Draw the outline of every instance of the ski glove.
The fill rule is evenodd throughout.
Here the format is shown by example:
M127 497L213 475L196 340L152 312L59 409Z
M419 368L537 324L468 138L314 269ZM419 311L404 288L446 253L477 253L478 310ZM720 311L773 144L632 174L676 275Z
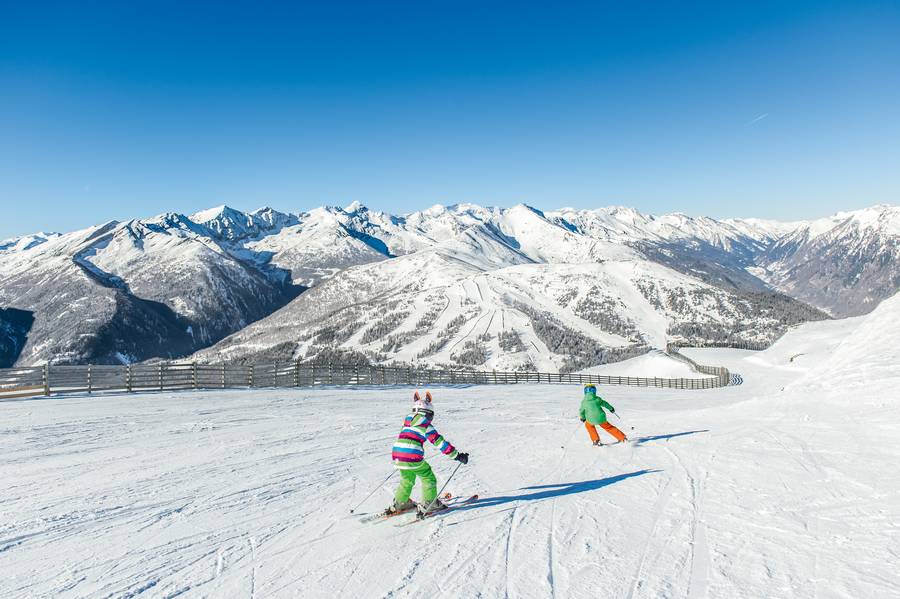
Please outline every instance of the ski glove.
M458 453L455 459L463 464L467 464L468 462L469 454L467 453Z
M587 420L584 418L579 419L582 421L580 422L584 422Z

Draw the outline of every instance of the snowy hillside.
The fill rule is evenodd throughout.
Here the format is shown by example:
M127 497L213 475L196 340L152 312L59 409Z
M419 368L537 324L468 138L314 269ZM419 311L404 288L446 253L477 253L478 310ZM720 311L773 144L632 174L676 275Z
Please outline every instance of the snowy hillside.
M713 377L715 375L705 375L697 372L687 361L677 359L660 350L652 350L647 353L627 360L588 368L579 372L586 374L609 376L632 377L693 378Z
M612 420L632 438L629 444L593 448L577 416L580 388L562 385L435 388L436 428L471 457L447 487L456 496L481 495L477 502L417 524L408 515L381 522L360 521L389 504L395 480L376 490L391 471L389 456L413 389L310 389L162 394L6 402L0 412L0 440L4 445L0 476L15 483L0 490L5 517L0 525L0 595L6 597L213 596L318 597L553 597L899 597L897 545L900 516L900 442L896 433L900 404L894 400L900 376L900 298L894 297L866 317L796 326L765 353L730 350L684 350L704 363L722 364L744 376L744 385L700 392L614 387L599 390L621 417ZM456 465L428 448L428 456L442 484ZM348 512L374 490L355 516Z
M873 402L877 406L886 407L885 402L896 395L897 385L900 381L898 366L900 362L900 349L897 342L900 337L900 293L881 303L870 316L845 320L850 323L860 322L825 359L812 366L806 377L789 390L800 392L819 391L838 398L842 389L866 389L866 398L861 398L865 403Z
M389 260L348 269L307 292L281 310L196 355L201 361L287 361L299 359L340 360L467 366L504 370L573 371L634 356L673 340L698 343L719 340L771 341L789 323L818 317L813 310L784 301L726 291L639 257L634 251L617 246L583 245L571 234L522 209L495 231L479 224L434 247ZM509 243L529 227L547 229L532 243Z

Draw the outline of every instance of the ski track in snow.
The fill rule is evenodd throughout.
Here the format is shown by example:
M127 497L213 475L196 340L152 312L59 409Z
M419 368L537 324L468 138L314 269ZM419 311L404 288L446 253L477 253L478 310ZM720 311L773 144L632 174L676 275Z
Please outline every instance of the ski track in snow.
M389 451L409 403L411 388L291 389L85 397L0 403L0 597L414 597L438 594L451 597L568 598L900 596L898 570L900 447L894 428L899 408L878 393L854 395L855 417L844 419L841 391L779 392L804 374L796 365L734 350L685 350L703 361L741 370L745 384L702 392L612 387L600 390L638 431L622 426L631 441L594 448L577 417L580 388L572 386L447 387L434 389L438 430L471 457L447 488L458 498L479 492L480 500L422 522L408 524L413 516L364 523L359 520L389 503L395 476L352 516L348 510L390 472ZM430 450L430 461L442 484L456 464Z

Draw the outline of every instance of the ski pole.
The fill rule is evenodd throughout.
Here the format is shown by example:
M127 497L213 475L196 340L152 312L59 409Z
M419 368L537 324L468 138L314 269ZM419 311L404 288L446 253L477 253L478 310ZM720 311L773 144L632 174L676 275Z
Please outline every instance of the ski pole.
M351 514L362 505L384 485L395 474L397 470L393 469L390 475L386 478L370 493L357 505L353 508L349 510Z
M440 490L432 501L426 507L423 513L427 513L433 505L437 500L443 493L450 481L462 465L462 463L459 463L443 485Z
M622 421L623 425L625 424L624 423L621 417L622 416L619 416L617 412L611 412L615 415L616 415L619 420ZM633 432L634 428L635 427L631 426L630 428ZM624 425L626 426L628 426L628 425Z

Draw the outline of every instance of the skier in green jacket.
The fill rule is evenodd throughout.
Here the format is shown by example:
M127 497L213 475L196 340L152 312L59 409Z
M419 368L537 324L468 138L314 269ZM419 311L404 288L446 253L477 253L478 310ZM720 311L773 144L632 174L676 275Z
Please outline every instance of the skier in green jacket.
M584 396L580 406L579 417L584 424L595 447L601 445L598 432L595 425L598 425L622 443L627 439L623 432L607 421L605 409L615 414L615 408L596 394L596 387L592 384L584 386Z

